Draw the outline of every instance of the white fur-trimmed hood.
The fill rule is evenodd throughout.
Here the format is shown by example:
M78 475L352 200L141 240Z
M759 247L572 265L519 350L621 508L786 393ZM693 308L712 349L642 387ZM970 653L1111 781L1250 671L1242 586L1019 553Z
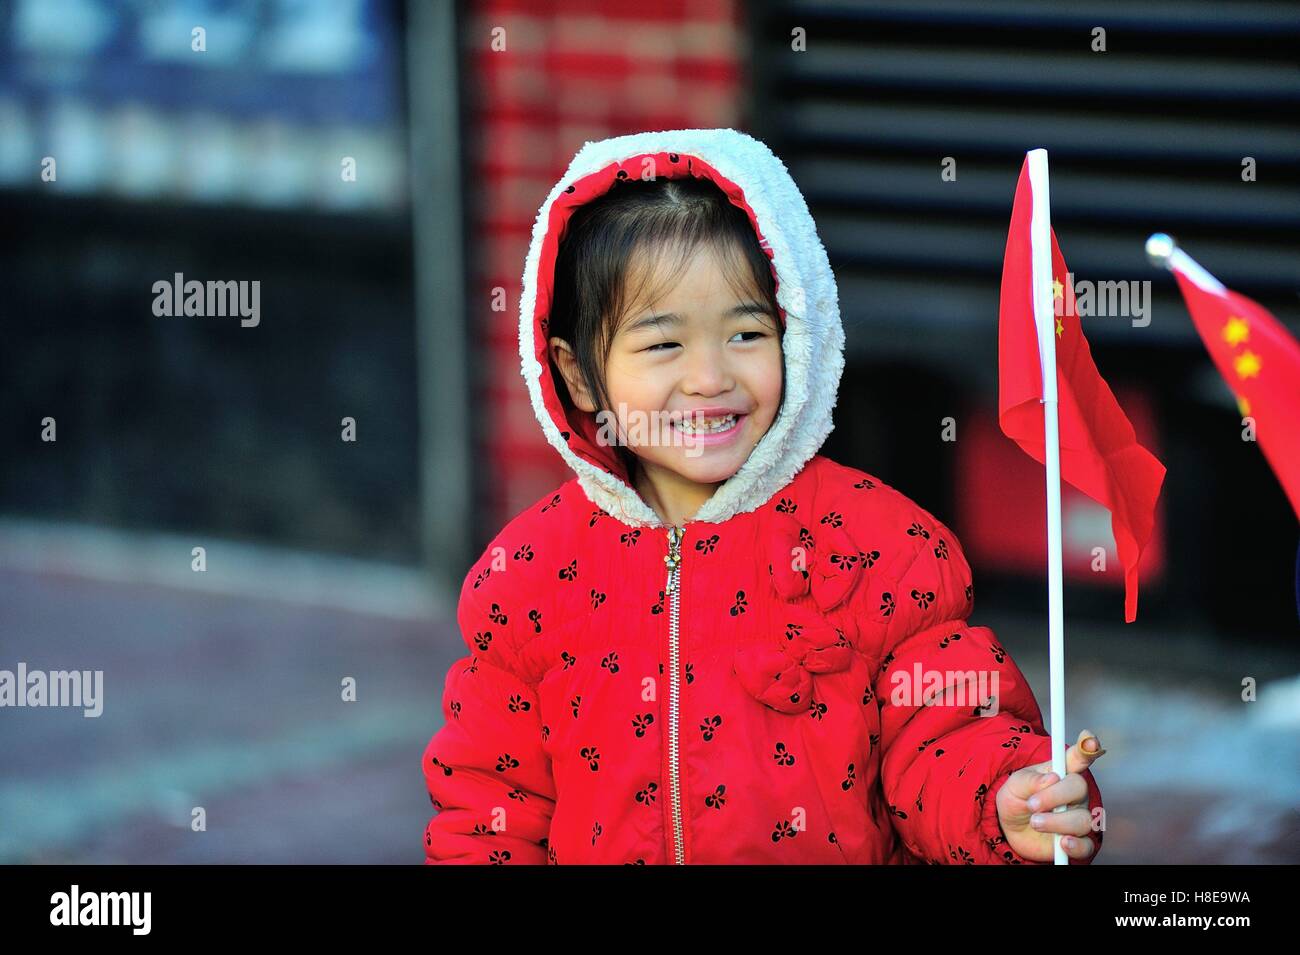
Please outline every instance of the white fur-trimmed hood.
M777 300L784 313L785 397L781 412L742 466L700 509L691 521L719 523L762 506L791 481L819 449L833 427L832 414L844 365L844 338L835 279L804 198L780 159L763 143L734 129L693 129L632 134L584 144L537 214L523 276L519 334L521 367L534 411L546 437L572 468L589 499L616 519L633 526L664 526L655 511L617 474L613 449L593 443L594 426L565 419L545 350L549 301L539 301L539 286L549 295L551 275L539 282L538 270L544 259L553 270L556 236L572 207L572 196L605 191L616 175L641 175L647 161L655 162L659 175L720 175L744 195L732 195L733 203L747 207L772 258L778 288Z

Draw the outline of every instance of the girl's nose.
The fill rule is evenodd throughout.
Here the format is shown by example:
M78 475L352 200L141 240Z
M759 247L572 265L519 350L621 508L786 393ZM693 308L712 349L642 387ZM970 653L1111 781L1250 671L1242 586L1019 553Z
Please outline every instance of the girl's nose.
M731 391L735 386L734 378L721 351L722 350L702 349L689 358L689 365L681 386L684 393L705 396L711 396Z

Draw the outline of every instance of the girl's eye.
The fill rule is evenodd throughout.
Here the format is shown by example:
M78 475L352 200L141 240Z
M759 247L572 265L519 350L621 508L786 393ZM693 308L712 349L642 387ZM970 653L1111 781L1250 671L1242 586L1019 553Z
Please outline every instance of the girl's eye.
M661 342L641 350L654 353L666 349L677 347L679 343L673 342ZM766 332L758 331L746 331L735 334L739 336L755 336L755 338L744 339L746 342L755 340L766 336Z

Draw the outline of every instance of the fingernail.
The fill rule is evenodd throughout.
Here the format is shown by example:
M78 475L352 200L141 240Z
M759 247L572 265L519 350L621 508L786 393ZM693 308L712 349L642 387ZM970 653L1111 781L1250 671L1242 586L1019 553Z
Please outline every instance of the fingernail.
M1027 804L1031 810L1037 810L1040 805L1040 800L1038 796L1034 794L1027 802Z
M1033 814L1030 819L1031 825L1037 828L1042 827L1045 817L1039 814Z

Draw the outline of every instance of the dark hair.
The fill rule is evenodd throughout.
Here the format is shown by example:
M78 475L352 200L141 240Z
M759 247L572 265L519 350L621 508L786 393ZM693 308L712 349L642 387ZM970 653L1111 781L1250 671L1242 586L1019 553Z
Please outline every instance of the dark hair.
M647 181L635 178L616 180L611 190L578 208L572 215L557 253L548 335L564 339L573 349L581 375L598 408L612 411L605 383L605 366L619 322L634 305L657 298L661 288L648 286L653 269L642 269L636 289L628 289L630 265L637 251L653 249L656 255L676 257L663 275L677 278L696 249L707 242L724 252L719 256L732 289L740 290L750 281L759 291L759 301L770 309L773 325L781 332L772 265L743 209L733 204L717 185L707 179L662 177ZM631 480L635 473L636 455L620 443L615 448ZM552 361L552 373L563 401L570 408L574 407L565 382Z

